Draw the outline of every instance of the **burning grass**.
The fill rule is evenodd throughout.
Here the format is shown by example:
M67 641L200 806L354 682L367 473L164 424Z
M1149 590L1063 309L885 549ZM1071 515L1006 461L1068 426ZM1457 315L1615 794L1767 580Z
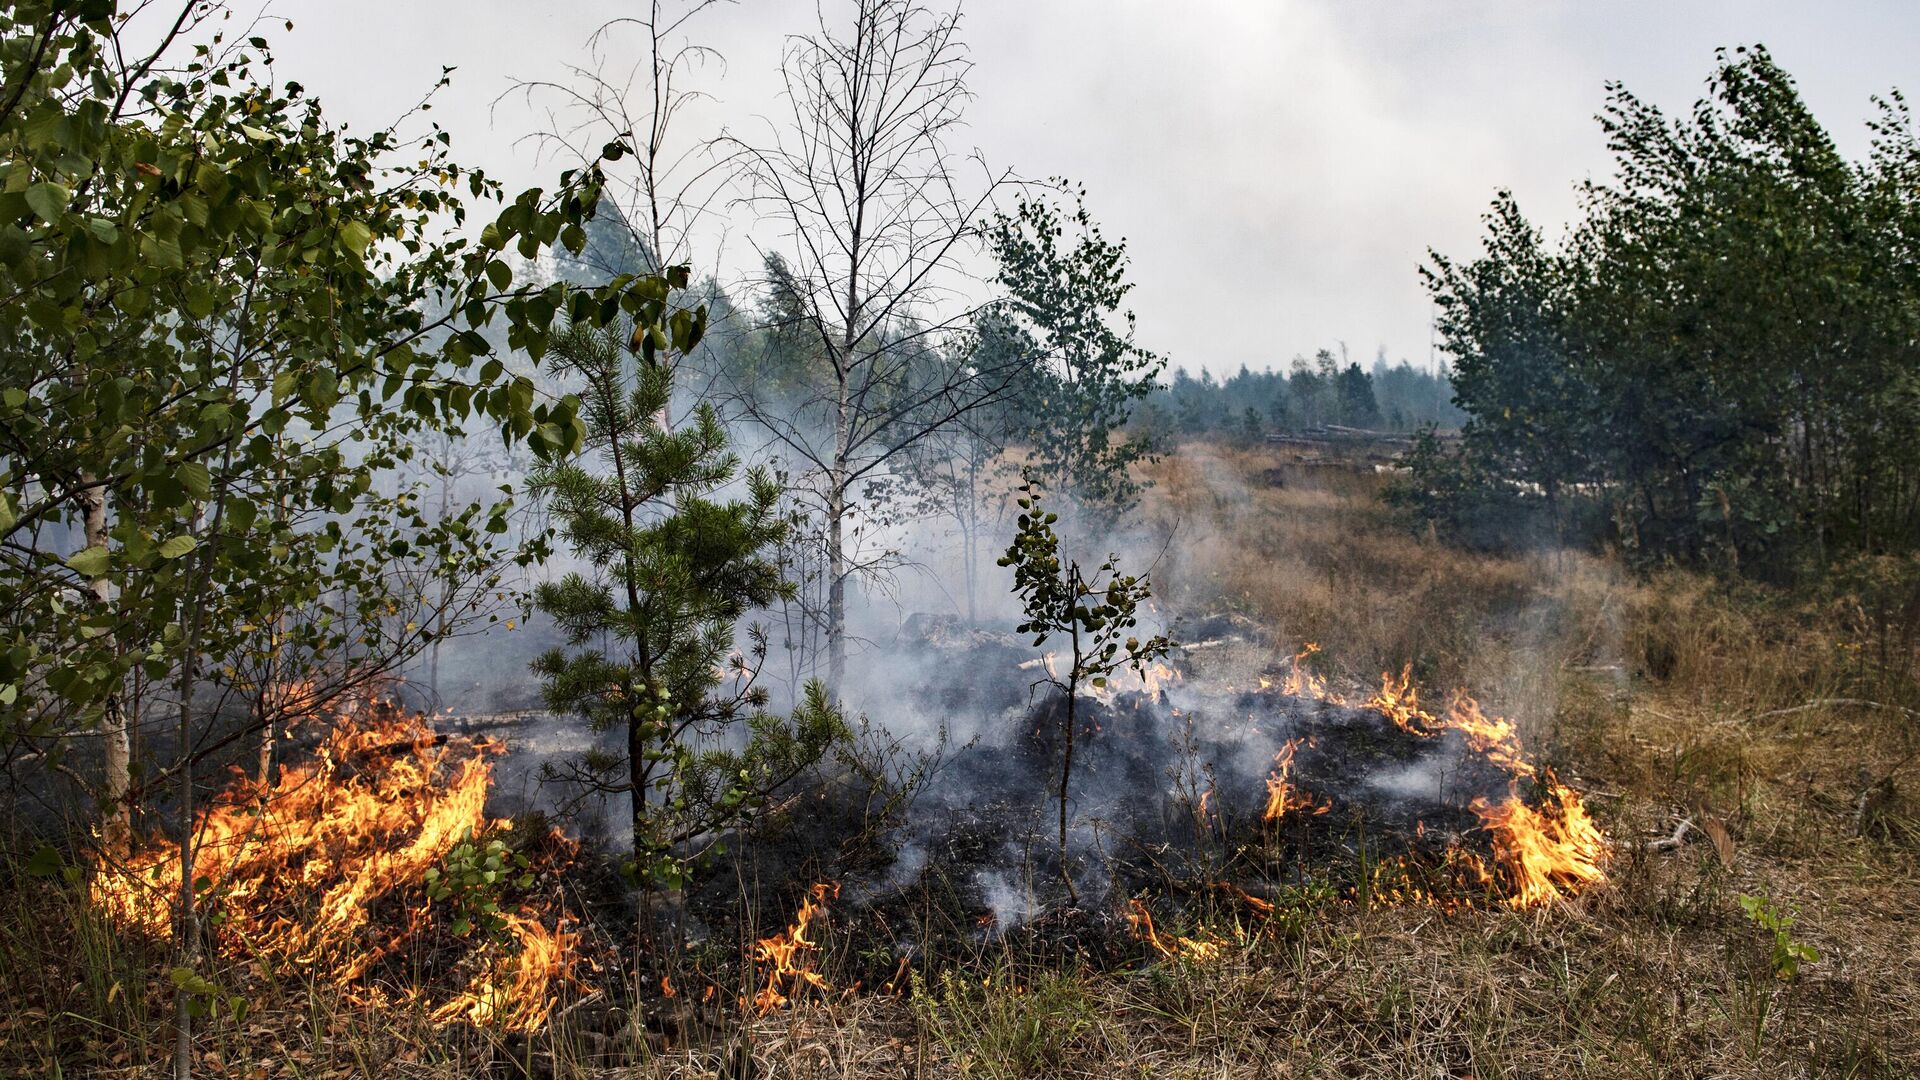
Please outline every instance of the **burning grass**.
M1920 995L1913 897L1920 894L1920 816L1901 765L1916 743L1912 657L1886 668L1857 609L1727 593L1718 583L1671 572L1644 582L1583 554L1501 557L1455 552L1397 532L1370 501L1370 477L1247 453L1194 453L1164 461L1145 516L1183 519L1161 592L1171 610L1236 612L1282 639L1319 641L1323 650L1295 657L1252 643L1220 648L1103 696L1090 746L1129 740L1128 713L1161 696L1264 731L1244 773L1200 778L1178 825L1209 856L1111 894L1107 923L1034 921L1029 935L977 923L977 892L940 907L933 889L880 900L856 868L837 886L800 875L707 940L724 961L647 1008L687 1018L676 1038L605 1046L607 974L584 964L505 966L512 947L460 936L415 883L351 885L341 867L375 832L319 810L289 858L248 871L270 819L237 786L204 857L226 963L208 973L255 996L251 1017L214 1023L204 1048L209 1075L609 1076L612 1061L650 1076L740 1075L750 1058L766 1076L1676 1076L1911 1076L1920 1052ZM133 1074L164 1057L165 953L142 943L166 926L164 858L137 894L18 876L0 932L0 972L27 1000L0 1029L0 1059L27 1073ZM409 811L372 814L396 854L430 830L437 845L489 824L461 780L490 762L486 747L420 735L315 751L339 787L379 787L374 775L431 777L433 795L405 786ZM1441 751L1471 757L1442 812L1353 826L1345 764ZM579 956L593 929L564 922L558 852L538 885L510 906L506 942L523 916ZM1773 936L1743 913L1742 895L1798 914L1790 932L1821 956L1787 978L1771 964ZM980 765L1018 781L1020 756L1046 750L1017 744ZM1151 766L1156 792L1174 758L1157 744L1127 768ZM553 1003L519 1034L506 1002ZM1484 697L1425 699L1418 687L1474 686ZM401 880L424 870L418 858L397 854L385 865ZM329 940L373 956L342 965ZM259 915L234 914L236 896L260 902ZM1044 865L1015 887L1045 889ZM310 860L317 886L293 889Z
M579 961L574 917L558 899L559 877L572 857L573 843L557 833L523 841L539 850L540 863L514 875L497 868L462 869L461 887L477 898L470 911L430 899L427 888L450 853L511 832L512 821L488 819L485 809L496 743L437 734L425 717L378 702L338 716L310 718L323 737L306 762L286 767L269 783L238 775L199 818L194 832L196 905L216 957L283 978L295 974L323 983L356 1008L378 1010L418 1000L437 1023L463 1022L523 1033L542 1028ZM178 915L182 866L178 844L157 839L122 867L99 866L90 880L90 903L120 931L165 941Z

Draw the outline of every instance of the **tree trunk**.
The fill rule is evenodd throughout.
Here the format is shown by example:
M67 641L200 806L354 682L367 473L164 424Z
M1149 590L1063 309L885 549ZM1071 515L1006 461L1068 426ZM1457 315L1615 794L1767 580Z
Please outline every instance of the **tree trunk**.
M849 510L847 499L852 420L849 379L851 333L844 340L845 351L840 359L833 466L829 473L828 512L828 602L827 625L829 657L829 687L836 705L841 701L846 667L846 587L849 574L849 562L845 548L845 519Z
M1068 799L1077 721L1076 716L1077 680L1070 678L1067 687L1064 753L1058 795L1058 829L1059 857L1062 876L1071 902L1077 903L1077 896L1068 854Z
M131 753L129 730L122 697L117 691L108 697L102 721L104 763L103 770L101 839L104 849L111 859L125 860L131 848L131 809L129 803ZM109 543L106 515L106 492L104 487L90 487L82 497L85 546L107 548ZM103 608L112 603L110 582L104 577L91 581L90 588L95 602ZM81 482L92 485L97 479L84 473Z
M194 813L194 781L192 729L193 716L192 695L198 676L199 651L205 610L196 604L188 620L181 656L176 693L178 702L179 814L181 833L179 862L181 878L175 934L179 966L196 972L200 951L194 886L196 845ZM191 997L185 988L178 988L174 997L176 1034L173 1066L175 1080L191 1080L193 1059L192 1019L188 1009ZM216 507L208 534L217 532L224 508L224 493ZM204 560L212 556L203 553L198 585L204 589L209 576Z
M847 560L844 545L844 520L847 510L846 501L835 479L835 488L829 499L828 568L828 600L827 627L829 662L828 683L835 703L841 700L846 664L846 644L845 637ZM836 478L840 471L835 469Z
M1072 664L1067 681L1066 720L1063 759L1058 795L1059 807L1059 855L1062 875L1071 902L1077 905L1077 891L1074 884L1068 850L1068 810L1069 788L1077 728L1077 689L1084 663L1080 640L1080 624L1073 612L1081 596L1082 587L1077 565L1069 573L1070 595L1069 618L1071 622Z
M268 699L269 710L261 726L261 740L258 759L258 781L264 790L271 782L272 764L276 747L276 735L272 722L281 712L281 705ZM274 632L271 641L269 675L271 681L270 686L284 696L284 667L282 663L282 652L286 637L287 615L284 606L275 616ZM275 436L275 458L283 464L276 469L276 478L280 486L276 499L278 511L277 522L284 523L289 515L289 501L286 489L287 475L284 463L282 436Z
M978 625L976 594L978 570L977 563L977 541L979 502L978 459L970 447L967 465L967 480L960 518L963 546L964 579L967 621L970 627Z
M273 727L274 714L273 707L269 702L269 712L262 720L260 733L261 740L258 752L257 769L257 780L263 791L269 788L272 778L272 765L276 744L276 737Z
M192 718L190 699L195 678L196 633L189 639L187 651L182 661L179 690L178 732L180 818L183 824L179 857L181 878L175 934L180 966L197 971L198 949L197 916L194 891L195 853L191 722ZM178 988L175 995L175 1015L176 1035L173 1066L175 1080L190 1080L192 1073L192 1019L188 1009L191 997L185 988Z
M644 731L641 717L629 714L627 727L629 778L631 843L636 872L635 879L641 883L635 910L635 947L633 959L634 987L639 988L644 982L644 958L650 953L654 927L651 915L653 889L647 867L641 863L647 844L647 778Z
M856 362L854 351L859 338L862 310L861 275L864 264L862 245L866 205L866 177L859 150L855 150L854 210L850 222L850 241L848 245L845 320L841 327L838 354L834 359L837 389L834 452L829 503L829 685L835 705L842 701L846 656L846 584L848 565L844 542L844 520L848 512L847 495L849 480L853 414L851 388ZM858 127L859 105L857 97L847 115L852 123L850 147L862 145ZM865 38L865 28L856 32L856 39Z

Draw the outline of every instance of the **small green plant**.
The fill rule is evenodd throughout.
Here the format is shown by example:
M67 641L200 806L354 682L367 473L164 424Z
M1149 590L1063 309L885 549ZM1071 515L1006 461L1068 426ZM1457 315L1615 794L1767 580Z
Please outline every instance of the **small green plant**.
M502 893L509 887L523 891L533 884L529 858L513 850L502 837L475 837L470 830L447 854L440 867L430 867L423 873L429 900L445 903L454 915L449 929L457 936L466 937L477 928L490 937L503 937L507 924L501 912Z
M170 969L169 977L174 986L186 996L185 1008L189 1016L200 1018L218 1014L228 1015L237 1023L244 1020L250 1008L250 1002L241 995L231 993L220 985L190 968L177 966Z
M1100 1004L1085 981L1073 974L1037 972L1024 982L1004 965L997 965L981 979L947 969L935 981L913 975L909 999L923 1040L939 1048L958 1068L961 1074L997 1080L1056 1074L1059 1064L1076 1044L1102 1040Z
M1771 962L1776 977L1786 980L1795 979L1802 963L1815 963L1821 958L1813 946L1797 940L1788 932L1795 921L1794 915L1776 908L1766 897L1741 894L1737 900L1750 920L1773 935Z
M1137 608L1152 597L1146 579L1123 573L1114 554L1090 574L1061 552L1061 540L1053 527L1059 516L1046 510L1031 471L1019 488L1017 534L998 564L1014 568L1014 594L1021 601L1026 619L1015 628L1021 634L1032 634L1036 649L1052 638L1067 639L1066 671L1057 670L1049 653L1045 659L1046 682L1059 690L1064 702L1062 757L1057 791L1059 856L1062 877L1070 896L1077 900L1068 851L1068 806L1077 724L1076 701L1083 684L1104 690L1110 677L1127 666L1143 673L1148 663L1167 654L1175 645L1166 634L1143 639L1134 634Z

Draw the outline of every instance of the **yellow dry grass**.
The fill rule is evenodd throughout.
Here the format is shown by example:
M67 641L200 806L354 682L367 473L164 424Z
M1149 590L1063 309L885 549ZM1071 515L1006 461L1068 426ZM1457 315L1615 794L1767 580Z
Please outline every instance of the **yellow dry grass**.
M581 1061L563 1020L541 1045L434 1044L426 1028L403 1017L302 1013L263 1038L233 1031L215 1040L236 1053L208 1075L576 1076L959 1077L1622 1077L1908 1077L1920 1070L1920 780L1915 658L1867 649L1866 604L1819 604L1676 570L1637 575L1614 559L1585 553L1472 554L1402 530L1376 499L1380 479L1367 470L1282 452L1191 447L1156 464L1138 525L1172 541L1154 575L1162 604L1173 613L1239 612L1275 633L1274 654L1316 640L1335 678L1357 686L1410 662L1422 686L1471 688L1490 709L1518 719L1531 751L1581 787L1614 844L1609 883L1547 910L1460 912L1322 902L1284 913L1280 931L1241 936L1220 961L1164 963L1124 972L1021 970L1008 957L992 969L918 984L908 999L852 995L745 1022L705 1047L669 1050L641 1065L606 1071ZM1820 951L1793 979L1776 972L1773 937L1741 909L1743 894L1797 915L1787 935ZM1678 845L1657 846L1682 818L1694 823Z

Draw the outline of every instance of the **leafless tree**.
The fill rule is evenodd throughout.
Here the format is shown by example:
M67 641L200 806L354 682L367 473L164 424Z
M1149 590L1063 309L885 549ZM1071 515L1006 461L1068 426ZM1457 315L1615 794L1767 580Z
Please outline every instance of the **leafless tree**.
M544 128L529 137L547 154L585 163L599 159L606 144L619 142L633 151L623 167L607 163L605 198L613 203L619 221L605 223L627 232L635 265L589 267L608 276L622 272L658 272L668 265L694 264L696 238L722 210L722 193L730 176L728 156L714 139L688 138L674 126L683 111L711 97L689 83L704 68L725 66L719 52L690 38L690 26L699 14L731 0L650 0L642 15L618 17L602 24L588 40L589 63L567 66L564 79L518 80L508 93L545 112ZM637 53L637 59L623 67L617 57ZM588 249L585 258L609 254Z
M816 32L791 39L783 61L785 110L761 141L729 140L746 181L745 203L777 229L785 281L790 319L808 341L799 391L767 396L750 385L736 388L738 405L804 473L798 479L820 518L824 538L828 680L837 692L844 680L847 651L847 589L850 579L885 562L885 553L862 552L856 537L862 489L908 447L1008 393L1017 369L1010 363L989 369L945 359L939 341L966 328L976 309L968 303L964 259L973 249L982 215L1011 174L991 172L977 154L962 157L948 145L963 123L970 59L958 35L959 11L936 12L912 0L853 0L851 26L836 26L823 7Z

